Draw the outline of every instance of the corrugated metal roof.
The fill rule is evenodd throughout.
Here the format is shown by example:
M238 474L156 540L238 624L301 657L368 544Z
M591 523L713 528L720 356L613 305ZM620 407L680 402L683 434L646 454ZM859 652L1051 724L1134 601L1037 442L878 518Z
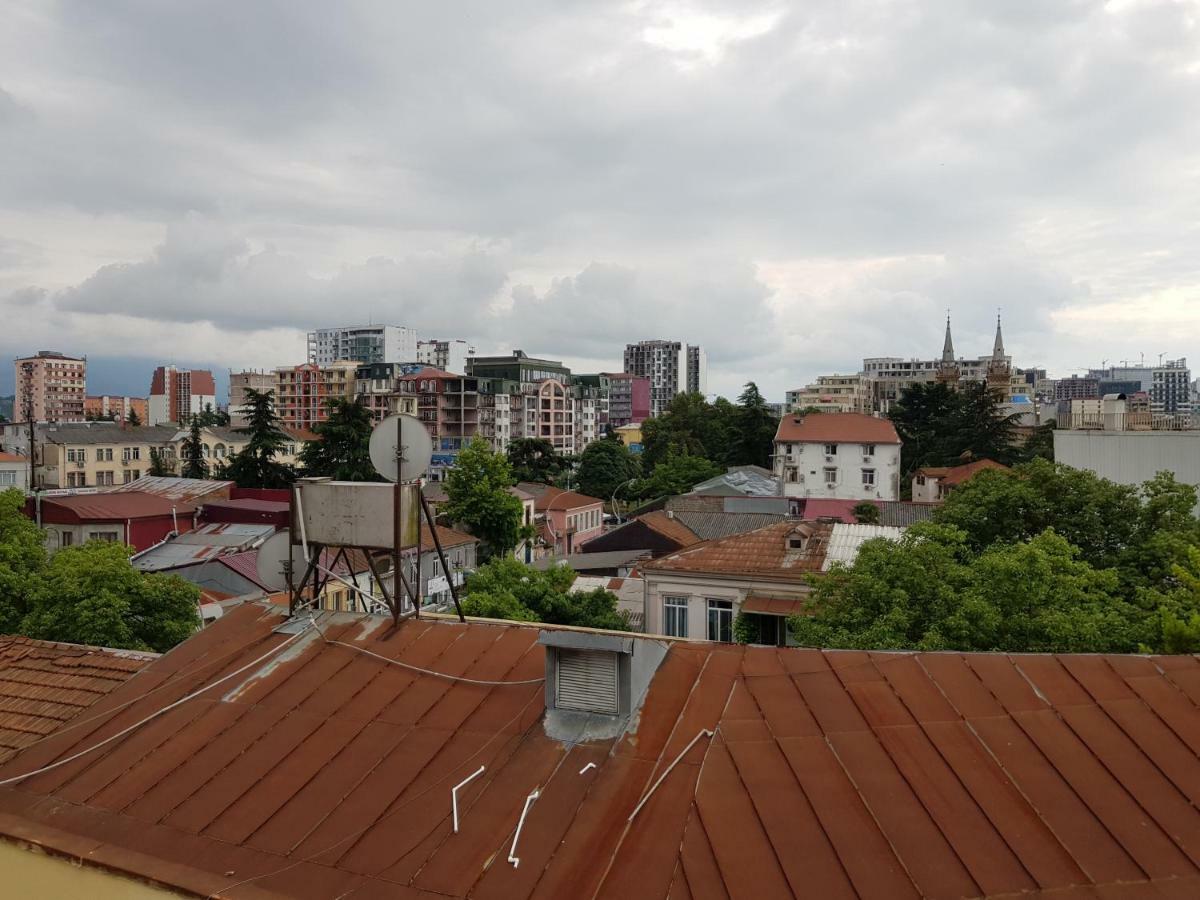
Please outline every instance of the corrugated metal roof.
M225 554L242 551L257 546L274 533L274 526L264 524L210 523L190 532L184 533L134 556L131 561L135 568L144 571L158 571L213 559Z
M614 740L563 743L542 728L544 685L481 686L419 674L329 643L312 631L211 698L193 700L92 754L0 791L0 831L91 865L111 868L193 893L222 896L527 898L826 897L1192 897L1200 894L1200 662L1195 658L826 651L673 642L653 679L634 732ZM517 681L541 676L544 652L535 627L407 621L393 632L386 621L340 614L322 617L328 637L407 663L479 679ZM236 608L145 671L177 682L105 720L51 739L0 767L1 779L77 752L288 638L272 632L282 615L253 603ZM459 792L460 831L450 830L450 788L482 765L485 771ZM505 861L527 796L534 790L514 867ZM136 697L141 688L130 683L105 699L112 706Z
M179 515L193 512L193 507L183 500L173 501L157 495L132 491L47 497L42 500L43 505L52 505L69 510L82 520L112 521L126 519L170 516L173 510Z
M0 636L0 762L54 732L122 684L156 658L157 654L118 650L36 640L18 636Z
M905 529L878 525L837 523L833 526L826 550L825 559L822 565L822 571L828 571L834 563L852 564L857 556L862 544L869 540L876 538L898 541L903 535Z
M826 547L833 525L829 523L811 523L785 520L757 530L701 543L641 564L642 571L739 576L802 581L806 574L819 571L825 558Z
M144 475L126 485L121 485L105 492L107 493L142 492L155 495L171 500L195 502L214 494L228 495L230 489L234 486L234 482L166 476L154 476Z
M787 517L783 514L765 513L733 513L716 511L708 512L682 510L674 512L675 519L680 522L702 540L710 540L750 532L778 523Z

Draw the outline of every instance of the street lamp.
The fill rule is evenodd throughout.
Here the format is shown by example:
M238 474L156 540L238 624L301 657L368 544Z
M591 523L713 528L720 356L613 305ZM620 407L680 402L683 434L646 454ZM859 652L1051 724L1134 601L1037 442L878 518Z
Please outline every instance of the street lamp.
M617 495L621 489L628 485L637 481L636 477L627 480L621 483L614 489L611 500L611 505L616 516L618 525L621 524L621 517L617 505Z

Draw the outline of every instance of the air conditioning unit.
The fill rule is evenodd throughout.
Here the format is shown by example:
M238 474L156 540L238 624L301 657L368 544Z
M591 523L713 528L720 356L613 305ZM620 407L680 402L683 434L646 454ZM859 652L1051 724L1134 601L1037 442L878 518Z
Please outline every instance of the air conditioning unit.
M863 463L869 463L873 461L873 457L864 455L862 459Z
M835 457L831 455L826 455L825 457L825 461L829 463L835 462Z

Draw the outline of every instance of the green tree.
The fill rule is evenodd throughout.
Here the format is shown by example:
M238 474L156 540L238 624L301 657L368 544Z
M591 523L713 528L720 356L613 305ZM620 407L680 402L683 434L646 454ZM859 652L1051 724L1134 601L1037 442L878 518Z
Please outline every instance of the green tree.
M578 574L567 566L553 566L541 572L509 557L492 559L468 578L465 586L464 611L468 615L618 630L629 630L627 617L618 611L616 596L601 587L587 591L571 590Z
M779 424L779 419L768 406L754 382L748 382L739 398L735 414L736 432L729 464L734 465L754 465L770 469L774 448L774 440Z
M681 494L689 491L697 484L721 474L724 469L702 456L694 456L672 449L667 455L654 469L650 476L639 481L629 490L629 496L644 499L650 499Z
M558 453L551 442L543 438L521 438L510 441L507 450L507 459L515 482L529 482L553 484L558 476L564 472L568 464L567 460Z
M1029 460L1040 458L1053 462L1055 458L1054 453L1054 443L1053 436L1057 426L1056 420L1052 419L1036 426L1032 434L1021 449L1023 458Z
M150 454L148 475L157 477L169 476L173 474L173 464L163 451L156 447L150 447Z
M803 645L852 648L1036 652L1129 652L1154 639L1151 615L1119 597L1117 573L1091 567L1067 541L1050 530L1019 543L998 544L977 555L970 551L967 535L953 527L925 524L912 527L898 543L879 539L864 543L852 567L837 565L828 575L815 577L811 616L795 617L790 623L794 637Z
M0 491L0 633L16 633L28 610L46 560L43 531L24 513L26 502L25 493L16 487Z
M199 417L193 416L188 437L184 439L181 445L182 471L182 478L205 479L209 477L209 468L207 460L204 455Z
M858 503L853 507L852 512L855 517L857 523L875 525L879 524L880 518L880 507L867 499Z
M199 625L198 608L199 588L177 576L141 573L128 560L133 549L121 543L92 541L82 545L58 550L45 568L20 631L33 638L120 648L165 652L192 634Z
M578 490L587 495L608 500L619 486L637 477L640 469L637 459L619 439L606 437L588 445L581 455L577 476Z
M328 415L325 421L316 425L313 430L319 439L305 444L299 458L305 477L327 477L343 481L381 481L370 459L369 447L373 424L369 410L358 401L338 398L327 401Z
M481 557L509 555L522 539L522 502L508 490L514 483L507 458L492 451L484 439L477 437L459 453L454 466L447 475L445 486L448 499L441 512L450 521L460 524L481 541Z
M647 420L642 425L643 444L642 463L644 471L648 474L673 451L691 456L706 458L722 467L726 466L732 457L734 444L738 434L740 409L722 397L710 404L701 393L681 393L673 398L661 415Z
M288 488L294 480L295 474L290 467L275 460L290 438L281 430L274 406L274 391L269 390L262 392L247 388L243 401L247 426L236 431L249 437L242 451L230 457L222 473L223 477L233 481L241 488Z
M131 426L136 427L142 424L140 417L134 408L131 406L126 418L126 423Z

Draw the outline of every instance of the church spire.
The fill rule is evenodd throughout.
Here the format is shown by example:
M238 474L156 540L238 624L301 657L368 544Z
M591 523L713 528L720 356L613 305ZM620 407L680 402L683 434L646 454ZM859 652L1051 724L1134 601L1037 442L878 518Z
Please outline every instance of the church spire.
M946 321L946 325L944 345L941 358L943 363L951 363L955 359L951 333L950 317L948 313Z
M997 319L996 330L993 351L993 359L997 360L1001 360L1005 357L1005 352L1002 335L1001 326L1001 318L998 312Z

